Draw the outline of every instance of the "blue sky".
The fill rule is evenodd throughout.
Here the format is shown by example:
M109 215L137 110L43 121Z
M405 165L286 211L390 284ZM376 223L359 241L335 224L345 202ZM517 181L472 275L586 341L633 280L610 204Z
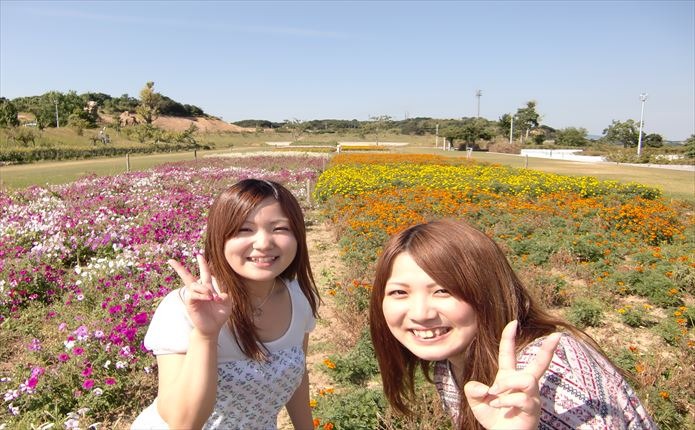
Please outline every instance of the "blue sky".
M596 136L614 120L640 119L640 92L648 93L644 116L646 133L658 133L670 140L683 140L695 132L695 1L472 1L242 2L48 1L44 2L0 0L0 96L11 98L41 94L48 91L95 91L117 96L126 93L136 98L146 81L155 81L155 90L180 102L194 105L229 122L245 119L304 120L333 118L367 120L370 116L456 118L477 115L476 90L481 89L480 115L493 121L535 99L543 124L556 128L583 127Z

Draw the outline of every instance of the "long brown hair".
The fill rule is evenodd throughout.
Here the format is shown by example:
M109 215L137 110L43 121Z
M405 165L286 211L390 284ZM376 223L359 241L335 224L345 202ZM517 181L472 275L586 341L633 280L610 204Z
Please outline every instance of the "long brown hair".
M469 304L477 313L477 334L466 349L460 364L463 369L462 379L457 381L460 387L472 379L491 386L498 369L498 355L501 333L506 324L515 319L519 321L516 342L518 351L537 338L562 329L586 341L599 351L599 347L590 337L568 323L552 316L538 306L522 284L508 262L504 253L494 241L482 232L461 221L439 220L411 227L393 236L386 245L377 263L370 304L370 329L386 397L396 410L407 415L412 414L408 404L414 396L414 374L418 365L429 381L433 363L418 358L396 340L387 326L382 308L385 286L391 275L394 260L399 254L407 252L419 266L439 285L448 290L453 295ZM461 391L460 418L459 429L482 429L474 417Z
M227 262L224 253L225 241L237 234L250 213L265 199L270 197L276 200L289 220L290 228L297 241L297 249L295 257L288 267L279 275L283 278L292 280L297 279L300 287L311 307L313 314L316 318L320 300L310 264L306 240L306 234L303 213L299 204L291 192L277 182L255 179L243 179L225 190L215 199L209 211L205 244L205 257L221 288L231 295L233 309L229 319L229 324L235 339L241 350L245 355L255 360L263 360L267 358L267 351L263 346L258 336L252 317L252 304L248 293L240 277Z

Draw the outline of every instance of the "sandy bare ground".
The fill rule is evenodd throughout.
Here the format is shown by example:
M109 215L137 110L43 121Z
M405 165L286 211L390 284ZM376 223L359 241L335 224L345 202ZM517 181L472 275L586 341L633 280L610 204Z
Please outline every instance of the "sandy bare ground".
M325 350L336 336L332 335L331 321L335 321L335 307L332 296L327 291L333 286L331 281L340 279L343 269L339 256L335 238L333 233L325 223L320 221L307 227L307 242L312 268L323 303L319 310L320 316L315 329L310 333L309 352L306 359L310 382L310 398L317 398L319 389L331 387L331 380L321 369L323 365L323 361L332 351ZM294 428L285 409L283 409L278 419L278 430L290 430ZM316 218L313 214L307 213L307 220L311 220Z

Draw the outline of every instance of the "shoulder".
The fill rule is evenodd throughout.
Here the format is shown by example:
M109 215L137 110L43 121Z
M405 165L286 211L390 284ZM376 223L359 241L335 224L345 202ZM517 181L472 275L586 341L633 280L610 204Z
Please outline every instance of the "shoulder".
M297 280L290 280L284 279L283 281L287 286L292 302L292 319L303 324L305 333L312 331L315 326L315 319L310 305Z
M605 357L585 342L565 333L561 337L548 369L539 381L542 407L541 422L548 424L563 423L571 428L620 428L639 424L640 428L652 428L653 423L634 392L617 368ZM535 357L545 336L531 343L520 352L517 367L523 367Z
M185 289L179 288L171 291L163 298L157 307L151 321L144 339L145 347L157 354L186 352L188 336L193 327L188 317L183 299L185 293Z

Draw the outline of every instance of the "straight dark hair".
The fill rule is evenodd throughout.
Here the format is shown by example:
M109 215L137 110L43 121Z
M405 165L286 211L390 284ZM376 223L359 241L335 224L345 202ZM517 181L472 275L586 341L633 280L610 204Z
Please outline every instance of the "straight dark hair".
M297 242L297 249L295 257L288 267L279 275L283 278L298 281L301 290L311 306L313 315L317 318L320 299L311 268L306 240L306 232L303 213L299 203L291 192L280 184L272 181L256 179L245 179L236 183L221 193L214 201L209 211L204 249L206 259L221 288L231 296L233 309L229 319L229 325L242 352L247 356L255 360L266 360L268 352L260 340L252 316L253 308L250 297L240 277L227 262L224 253L225 242L237 234L251 212L266 198L272 198L276 200L289 220L290 228Z

